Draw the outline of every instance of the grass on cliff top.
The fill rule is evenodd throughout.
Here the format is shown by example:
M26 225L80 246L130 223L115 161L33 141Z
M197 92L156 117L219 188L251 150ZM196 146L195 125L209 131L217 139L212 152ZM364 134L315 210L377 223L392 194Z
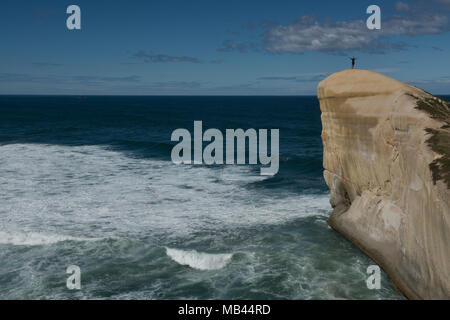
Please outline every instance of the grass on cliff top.
M448 189L450 189L450 103L436 98L419 98L415 97L417 100L417 104L416 108L429 114L431 118L442 122L445 124L438 129L426 128L425 130L430 136L426 142L433 151L441 155L441 156L429 164L430 170L431 170L434 184L439 180L443 180L447 185Z

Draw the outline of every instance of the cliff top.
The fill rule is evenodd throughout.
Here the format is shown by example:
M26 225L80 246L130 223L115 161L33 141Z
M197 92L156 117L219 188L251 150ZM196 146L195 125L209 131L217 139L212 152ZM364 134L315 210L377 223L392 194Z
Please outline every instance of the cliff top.
M430 128L425 128L424 134L428 135L427 143L433 152L442 156L437 158L429 165L433 177L434 183L439 180L443 180L447 185L450 190L450 103L442 100L418 88L399 81L392 78L369 70L349 69L333 74L318 84L318 98L321 100L332 98L350 98L381 95L389 95L395 93L407 95L411 97L416 109L425 113L431 118L442 124L438 127Z
M402 90L416 96L422 96L427 94L425 92L415 87L399 81L392 78L369 70L353 69L348 69L331 75L318 84L318 95L319 99L335 98L340 97L346 97L367 96L383 94L390 94L399 90Z

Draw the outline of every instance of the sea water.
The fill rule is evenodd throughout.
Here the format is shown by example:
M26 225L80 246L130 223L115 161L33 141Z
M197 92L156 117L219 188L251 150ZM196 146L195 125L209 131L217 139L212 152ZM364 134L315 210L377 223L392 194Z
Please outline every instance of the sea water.
M367 268L375 263L326 224L331 211L328 189L323 179L320 109L316 97L204 97L0 96L0 299L400 299L383 272L380 290L369 290L366 285ZM248 165L175 165L170 158L172 148L171 133L178 128L190 128L195 120L201 120L205 126L222 130L229 128L280 129L280 171L274 176L260 176L260 167ZM66 268L70 265L79 266L81 271L81 290L68 290Z

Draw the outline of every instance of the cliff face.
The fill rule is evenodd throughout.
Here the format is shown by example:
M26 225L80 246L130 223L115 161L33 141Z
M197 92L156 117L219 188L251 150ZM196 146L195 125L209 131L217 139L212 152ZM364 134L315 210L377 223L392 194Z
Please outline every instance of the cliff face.
M324 176L331 192L331 203L334 209L329 221L330 226L342 234L365 252L385 270L398 290L411 299L450 299L450 185L448 164L450 144L449 105L421 90L380 74L363 70L346 70L330 76L319 84L318 93L322 115L322 138L324 146Z

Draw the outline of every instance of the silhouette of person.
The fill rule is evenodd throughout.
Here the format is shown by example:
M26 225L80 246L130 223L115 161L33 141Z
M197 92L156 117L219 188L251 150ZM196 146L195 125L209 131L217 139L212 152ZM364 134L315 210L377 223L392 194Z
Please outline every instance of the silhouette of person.
M356 68L355 67L355 60L356 62L357 58L353 57L351 58L350 58L352 62L352 69Z

